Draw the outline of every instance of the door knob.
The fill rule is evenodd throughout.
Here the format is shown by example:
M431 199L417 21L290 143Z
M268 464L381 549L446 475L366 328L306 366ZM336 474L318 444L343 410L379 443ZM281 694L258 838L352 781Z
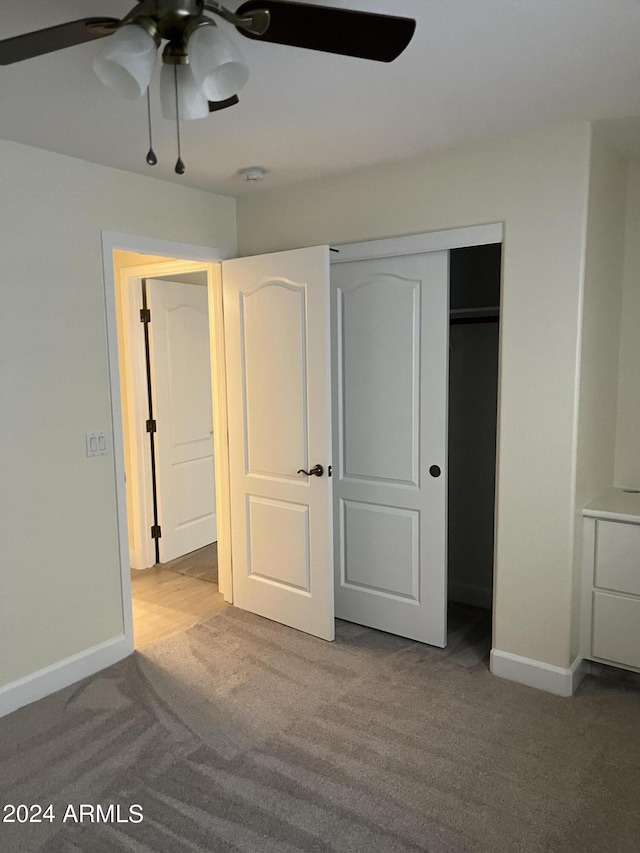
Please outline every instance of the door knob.
M308 471L301 469L298 470L297 473L302 473L308 476L316 476L320 477L324 474L324 469L322 465L318 464L312 468Z

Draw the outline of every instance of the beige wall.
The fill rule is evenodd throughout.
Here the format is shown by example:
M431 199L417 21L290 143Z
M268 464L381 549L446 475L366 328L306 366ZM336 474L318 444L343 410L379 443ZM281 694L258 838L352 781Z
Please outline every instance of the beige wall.
M323 243L334 244L501 221L505 223L503 275L500 442L498 456L498 490L495 648L565 668L571 663L571 621L573 592L575 423L577 414L578 334L586 224L591 129L585 124L565 126L421 158L363 169L327 180L311 182L242 198L237 202L240 254L250 254Z
M0 267L3 276L0 303L0 442L3 454L0 468L0 686L121 634L122 623L113 454L88 460L85 454L85 432L111 430L100 229L236 250L235 200L103 167L0 140Z
M640 192L640 162L631 162L628 173L626 229L624 263L618 406L618 421L615 468L615 482L617 486L640 489Z
M613 485L615 456L623 265L628 164L626 160L614 152L605 141L594 135L592 139L582 317L576 456L576 495L574 581L574 609L572 649L576 655L579 647L578 618L580 596L582 537L582 508Z

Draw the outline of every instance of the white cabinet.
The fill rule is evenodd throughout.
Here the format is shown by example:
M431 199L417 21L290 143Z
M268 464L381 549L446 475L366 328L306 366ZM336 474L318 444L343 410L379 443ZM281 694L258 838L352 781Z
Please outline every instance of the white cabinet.
M584 565L583 588L582 654L586 658L618 666L640 672L640 493L613 489L584 509Z

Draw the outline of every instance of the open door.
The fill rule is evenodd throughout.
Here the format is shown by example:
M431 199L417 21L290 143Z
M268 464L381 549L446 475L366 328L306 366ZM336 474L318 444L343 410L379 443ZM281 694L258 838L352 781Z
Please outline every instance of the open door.
M335 312L334 386L336 466L334 482L336 545L336 617L441 647L446 646L447 442L448 334L448 251L433 252L334 264L332 271Z
M231 511L234 605L327 640L334 639L333 567L331 495L331 462L329 312L329 247L318 247L222 262L227 364Z
M153 320L150 324L151 364L155 394L154 406L156 461L159 513L162 535L159 540L160 563L164 563L217 541L215 497L209 323L207 288L203 286L147 278L148 302Z

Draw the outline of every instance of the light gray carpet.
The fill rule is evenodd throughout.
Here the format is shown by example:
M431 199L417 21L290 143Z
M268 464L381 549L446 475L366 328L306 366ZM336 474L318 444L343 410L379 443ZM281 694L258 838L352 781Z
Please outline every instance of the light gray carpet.
M0 802L53 802L59 815L69 803L140 805L145 819L140 824L64 824L0 825L0 850L12 853L41 850L69 853L228 851L251 853L415 853L554 851L558 853L636 853L640 848L640 689L637 679L588 677L574 699L563 699L495 678L486 670L486 625L480 617L465 628L461 619L449 649L442 651L342 622L335 644L328 644L231 607L213 619L156 644L89 680L0 720Z
M217 542L214 543L165 563L160 564L163 569L213 583L218 583L218 567Z

